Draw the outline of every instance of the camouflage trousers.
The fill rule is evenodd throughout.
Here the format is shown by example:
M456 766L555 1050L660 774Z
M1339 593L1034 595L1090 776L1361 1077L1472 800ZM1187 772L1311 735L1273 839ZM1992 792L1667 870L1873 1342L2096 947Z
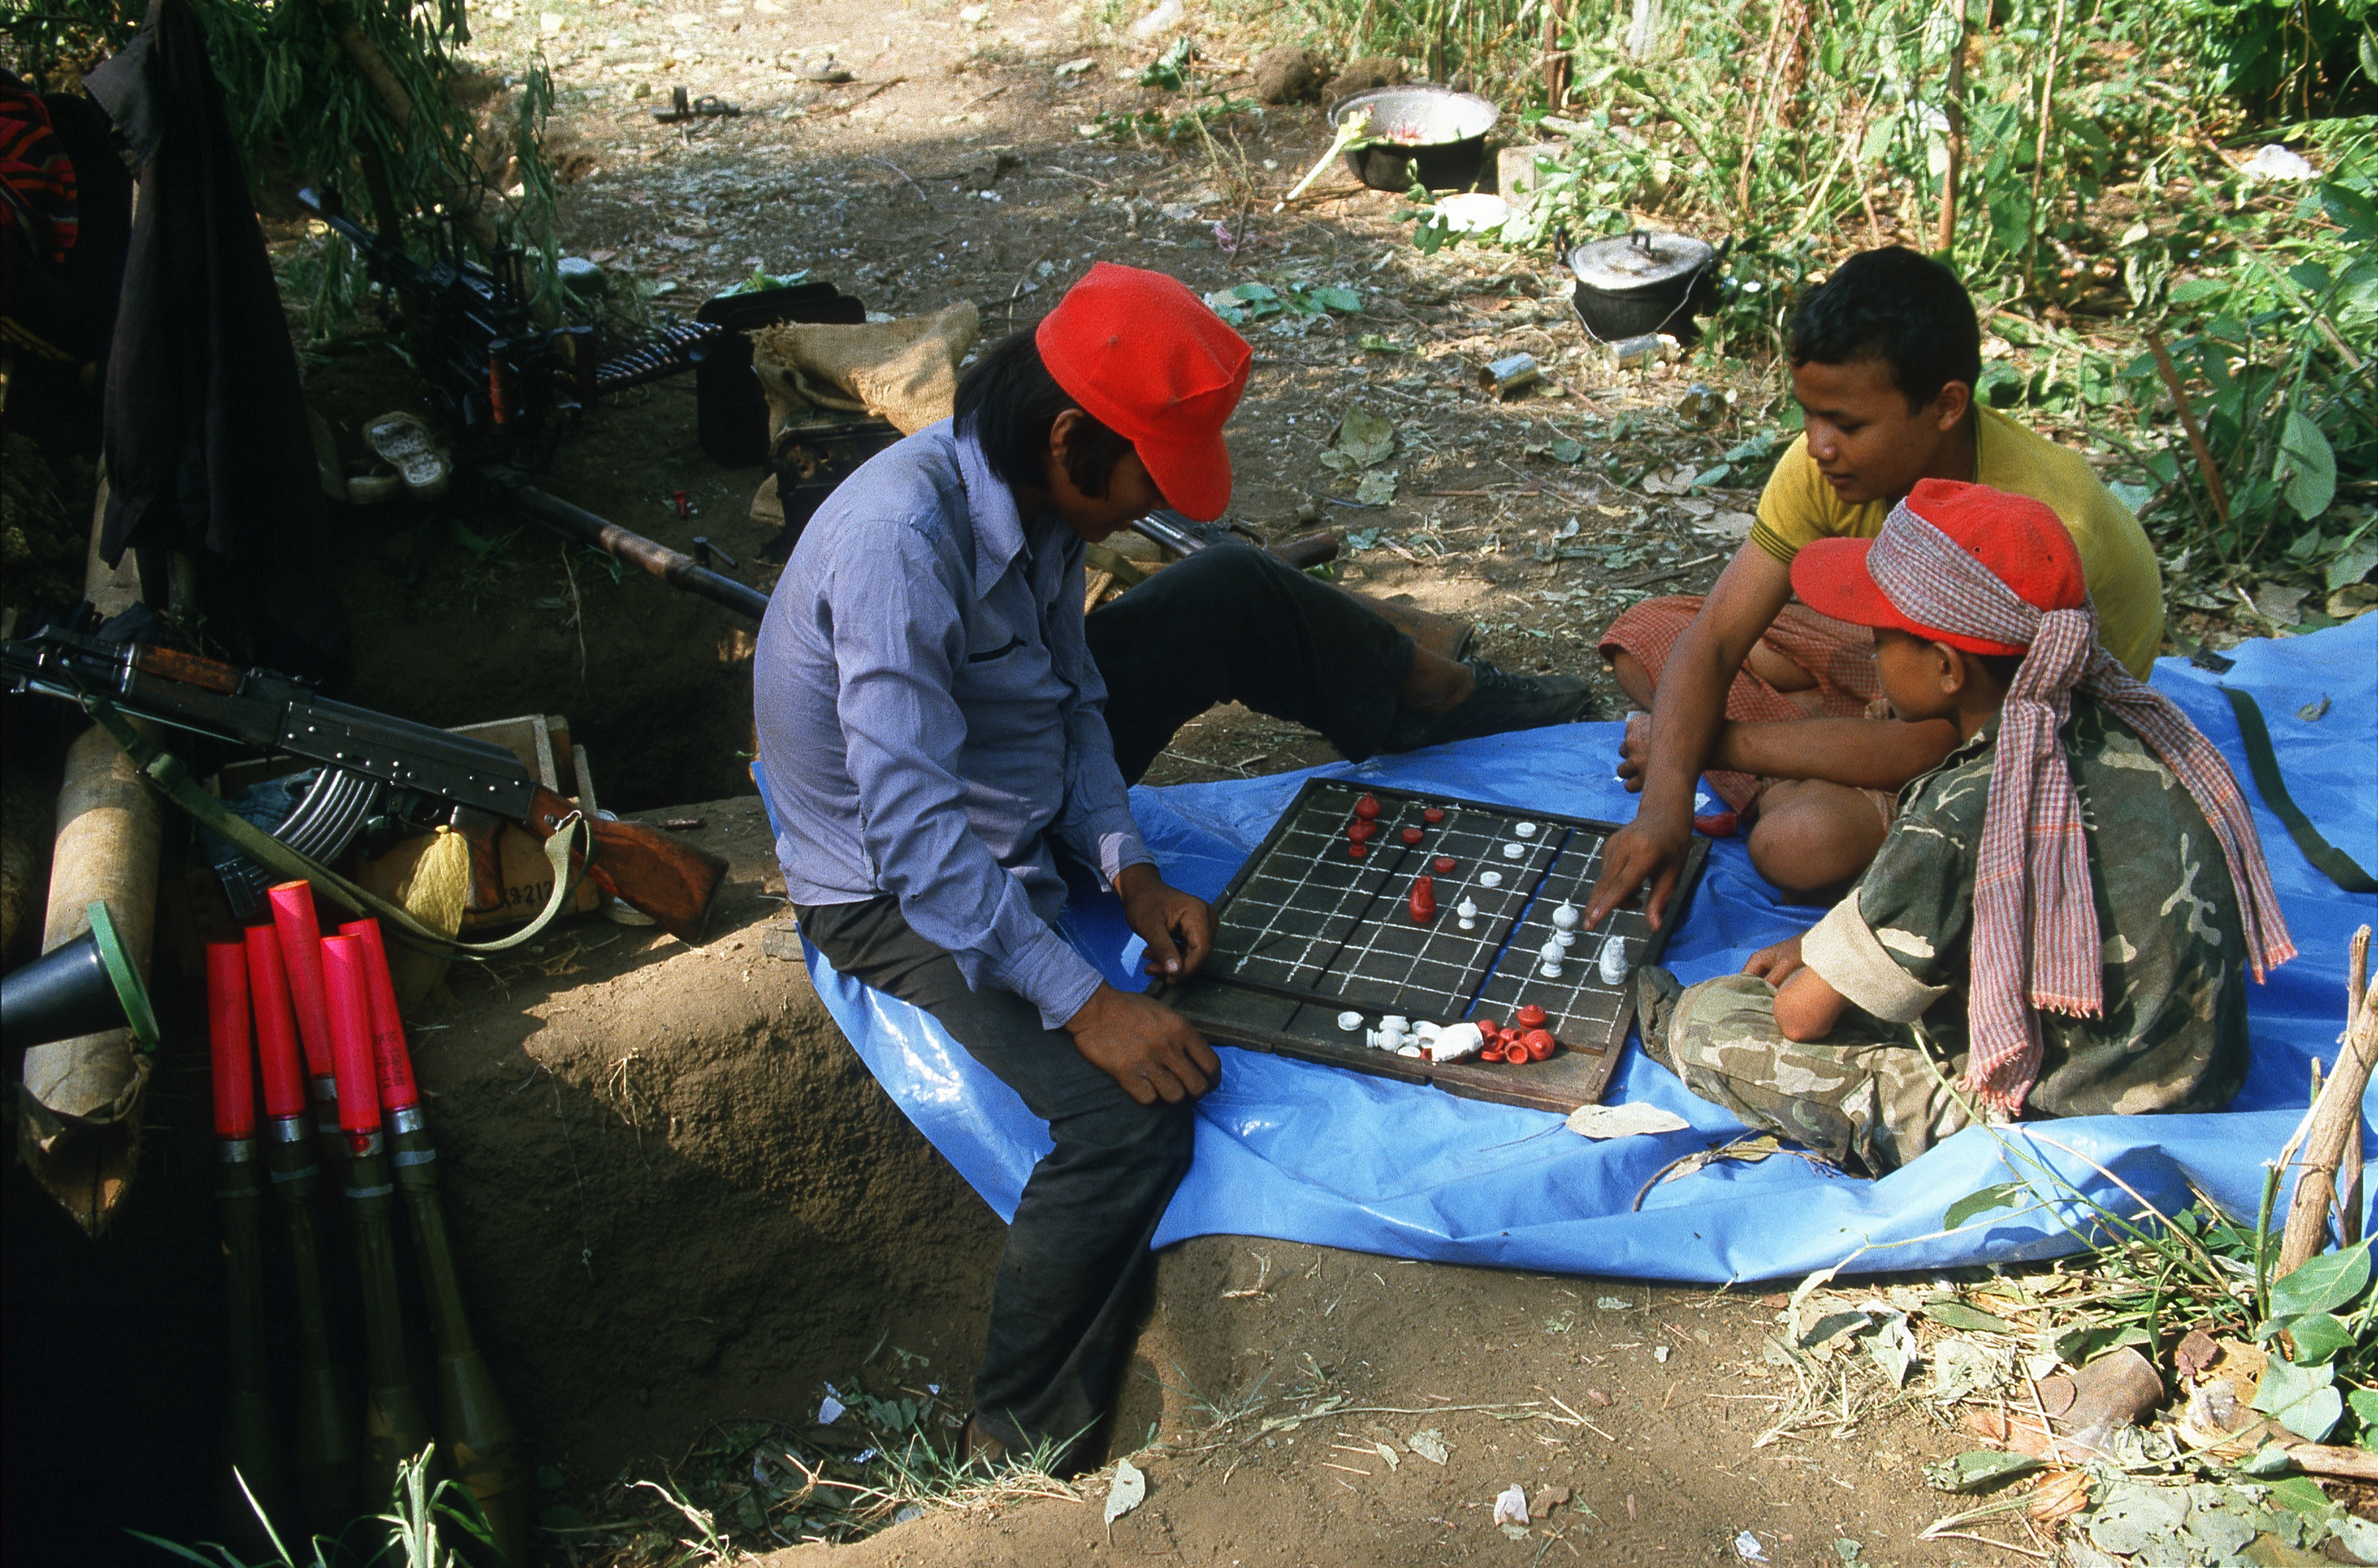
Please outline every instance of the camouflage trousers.
M1905 1164L1968 1124L1969 1117L1947 1084L1963 1070L1963 1058L1943 1062L1936 1072L1908 1028L1885 1022L1852 1007L1826 1040L1800 1043L1785 1038L1774 1018L1775 990L1757 977L1732 974L1683 988L1666 971L1648 967L1641 974L1640 1015L1646 1052L1677 1074L1693 1092L1735 1113L1747 1126L1775 1132L1844 1165L1860 1165L1877 1176Z

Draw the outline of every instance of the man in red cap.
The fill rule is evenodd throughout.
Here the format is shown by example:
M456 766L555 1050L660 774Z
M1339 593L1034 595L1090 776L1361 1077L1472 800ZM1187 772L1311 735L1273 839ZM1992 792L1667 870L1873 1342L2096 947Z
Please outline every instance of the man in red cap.
M1194 973L1214 941L1209 907L1163 883L1132 821L1125 788L1184 719L1224 697L1314 723L1356 756L1387 741L1452 740L1482 713L1510 728L1509 683L1496 672L1428 666L1386 621L1259 550L1204 551L1084 626L1084 549L1159 506L1219 517L1232 488L1223 428L1247 383L1249 347L1178 281L1101 263L1036 328L991 346L960 380L953 420L923 429L871 460L837 489L805 528L764 617L755 663L755 718L763 788L802 935L840 972L920 1007L1047 1122L1053 1147L1024 1185L999 1267L968 1441L981 1451L1041 1446L1048 1464L1086 1464L1131 1345L1149 1238L1191 1157L1191 1103L1218 1081L1219 1058L1178 1014L1137 993L1117 989L1054 928L1067 893L1058 857L1092 871L1118 893L1156 974ZM1351 691L1381 692L1363 734L1329 730ZM1106 711L1111 688L1135 729L1121 761ZM1438 688L1403 715L1399 688L1434 680Z
M1854 890L1805 935L1755 954L1743 973L1681 990L1663 971L1643 971L1644 1048L1702 1096L1836 1160L1881 1175L1976 1119L2218 1109L2242 1083L2248 1056L2243 983L2294 954L2247 804L2219 752L2167 699L2130 675L2103 645L2072 537L2046 503L1978 486L1928 478L1916 483L1874 538L1809 542L1794 558L1791 586L1816 612L1874 630L1879 682L1900 719L1951 723L1961 739L1941 766L1910 785L1891 831Z

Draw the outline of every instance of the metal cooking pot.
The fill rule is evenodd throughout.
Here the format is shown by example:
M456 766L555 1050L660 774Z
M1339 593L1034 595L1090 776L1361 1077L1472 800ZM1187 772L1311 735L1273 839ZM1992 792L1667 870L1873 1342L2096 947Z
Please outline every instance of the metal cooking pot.
M1686 338L1694 332L1693 316L1716 306L1716 271L1731 241L1719 248L1688 235L1639 230L1583 244L1567 252L1566 262L1574 276L1573 303L1588 333L1600 341L1609 342L1661 332Z
M1348 168L1366 187L1401 193L1416 181L1428 189L1467 189L1475 186L1485 165L1485 138L1500 118L1496 105L1483 97L1436 84L1422 83L1371 89L1350 96L1331 107L1327 119L1333 129L1356 110L1370 109L1370 141L1348 150L1343 157Z

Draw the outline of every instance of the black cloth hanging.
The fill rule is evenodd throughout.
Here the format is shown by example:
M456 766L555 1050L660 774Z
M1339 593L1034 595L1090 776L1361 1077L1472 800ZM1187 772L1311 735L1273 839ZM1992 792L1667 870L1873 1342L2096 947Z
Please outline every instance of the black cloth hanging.
M138 195L104 390L105 453L110 492L100 548L111 564L127 549L182 550L199 562L199 600L212 628L251 662L335 683L349 669L350 632L332 582L321 491L294 356L240 153L196 11L187 0L153 0L133 41L83 79L139 163Z

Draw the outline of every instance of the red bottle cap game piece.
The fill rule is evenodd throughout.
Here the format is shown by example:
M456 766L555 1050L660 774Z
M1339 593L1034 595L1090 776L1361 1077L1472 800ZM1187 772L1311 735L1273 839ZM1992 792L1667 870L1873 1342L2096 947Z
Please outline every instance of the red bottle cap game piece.
M1500 1024L1491 1018L1480 1018L1472 1020L1484 1039L1491 1041L1497 1037L1500 1032Z
M1416 826L1408 826L1401 830L1401 840L1408 845L1418 845L1423 838L1423 830Z
M1432 805L1424 809L1422 814L1423 821L1432 826L1442 823L1446 815L1443 808Z
M1366 792L1358 802L1353 809L1356 816L1368 821L1376 819L1381 814L1381 805L1374 795Z
M341 935L358 940L363 951L379 1102L384 1110L408 1109L420 1103L390 972L378 920L366 918L341 925Z
M1435 858L1433 864L1433 871L1438 874L1449 874L1456 870L1456 862L1452 857L1440 855Z
M1424 874L1416 879L1410 895L1409 907L1411 919L1416 923L1424 923L1433 918L1437 910L1433 878Z
M1738 831L1739 816L1733 809L1696 815L1692 819L1692 826L1695 831L1712 838L1732 838Z
M1500 1044L1490 1043L1483 1048L1479 1054L1479 1059L1485 1062L1500 1063L1505 1060L1504 1051Z
M1514 1016L1515 1022L1523 1030L1541 1028L1547 1021L1547 1015L1541 1006L1531 1003L1519 1007Z
M206 959L214 1129L219 1140L251 1139L256 1129L246 949L243 943L212 943L206 946Z
M274 1119L302 1116L306 1106L305 1079L277 931L270 925L249 926L244 933L250 1003L253 1012L266 1111Z
M1376 823L1369 821L1358 820L1349 825L1347 831L1350 840L1357 844L1367 843L1377 832Z
M1541 1061L1547 1059L1555 1053L1555 1038L1547 1031L1541 1029L1528 1031L1523 1037L1522 1043L1528 1056L1531 1060Z
M309 1072L316 1079L334 1074L332 1028L326 1006L320 956L318 922L310 886L300 880L274 886L270 892L275 928L279 935L287 985Z
M320 939L320 963L332 1034L340 1127L354 1143L378 1130L380 1127L365 959L361 944L355 937L342 935Z

